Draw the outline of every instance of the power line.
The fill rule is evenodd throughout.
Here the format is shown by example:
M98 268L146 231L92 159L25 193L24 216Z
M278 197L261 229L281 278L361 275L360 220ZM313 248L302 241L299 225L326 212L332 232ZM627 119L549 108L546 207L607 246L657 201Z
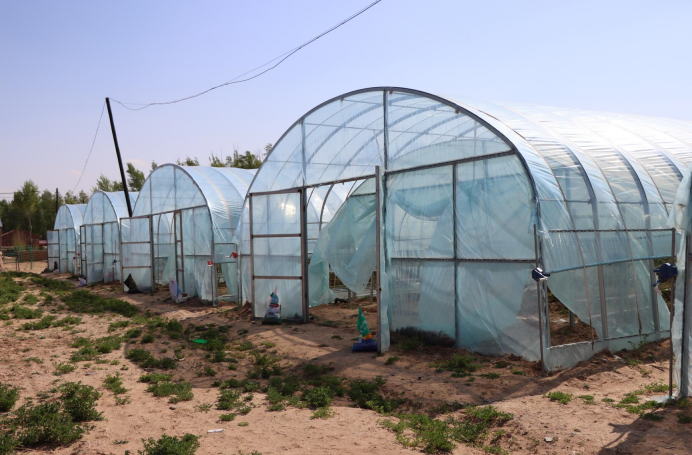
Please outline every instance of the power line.
M78 181L72 191L74 193L82 178L90 157L92 153L100 126L103 115L105 108L105 100L104 102L100 116L94 136L90 150L81 173Z
M222 87L245 82L252 80L272 70L303 48L347 23L365 12L383 0L375 0L375 1L346 19L295 48L284 53L276 57L260 66L246 72L225 83L212 87L194 95L189 96L175 100L162 102L140 103L122 102L111 98L111 100L130 110L142 110L148 107L156 105L166 105L173 104L195 98ZM263 68L277 60L279 60L277 63L255 75L241 80L240 78L259 69ZM141 107L130 107L127 105L137 105Z

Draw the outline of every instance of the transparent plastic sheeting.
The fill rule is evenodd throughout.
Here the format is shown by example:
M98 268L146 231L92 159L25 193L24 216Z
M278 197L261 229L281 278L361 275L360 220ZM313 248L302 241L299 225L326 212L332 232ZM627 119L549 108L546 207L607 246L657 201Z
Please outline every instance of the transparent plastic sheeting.
M534 256L533 225L538 227L541 266L555 275L548 284L567 307L594 326L599 348L608 347L602 341L616 337L658 333L667 330L668 312L660 297L651 293L653 259L670 256L671 232L665 230L677 187L692 158L692 122L517 104L499 104L470 99L450 100L412 90L384 87L345 94L317 107L297 121L276 144L257 173L249 192L277 191L322 184L329 185L336 180L371 176L378 165L383 173L383 269L390 292L385 303L393 329L409 326L446 333L457 338L458 345L483 352L510 352L533 359L539 358L536 296L528 277ZM334 229L323 225L313 253L316 259L309 271L311 304L331 299L325 278L330 266L355 287L371 271L372 263L358 247L365 244L370 220L355 228L356 214L368 211L347 201L333 218ZM246 200L241 227L236 234L243 255L249 255L249 213ZM294 217L289 206L275 216L276 232L283 232L283 218ZM250 270L243 265L243 294L249 297ZM350 229L359 236L350 238L340 229ZM343 241L347 248L331 246Z
M191 167L166 164L155 169L146 180L140 193L133 211L134 216L152 216L154 251L153 263L155 281L159 284L167 284L170 279L175 279L182 290L192 296L199 295L202 300L213 300L217 294L214 267L208 265L208 261L221 265L222 274L229 294L236 295L237 283L236 260L229 256L236 250L233 240L234 233L242 212L243 200L256 171L234 168L221 168L198 166ZM176 225L183 235L176 231L172 216L175 211L182 213L182 224ZM169 262L176 259L176 247L182 257L177 267ZM175 242L174 237L182 242L182 252ZM176 269L185 271L180 274Z
M148 217L140 217L138 218L123 218L121 221L122 275L124 284L131 277L134 281L139 291L146 292L153 291L154 285L152 278L151 243L151 219ZM129 290L126 285L124 285L125 290Z
M59 269L60 257L59 231L49 230L47 233L47 248L48 266L49 270Z
M76 258L80 243L80 228L84 222L86 204L71 205L67 204L59 207L54 225L54 230L59 230L59 251L60 249L59 269L60 273L70 272L71 273L77 273L77 262Z
M126 197L124 192L107 192L97 191L90 198L85 210L84 222L86 234L85 244L86 262L86 270L82 272L86 277L88 283L120 281L120 264L119 260L120 250L120 219L128 216ZM129 192L131 206L134 207L137 199L138 193Z
M673 348L674 360L673 380L678 387L678 392L683 396L692 396L692 384L690 380L692 364L692 352L690 348L692 340L692 307L689 302L692 298L690 294L692 287L692 274L687 274L686 270L689 261L687 248L689 240L689 236L692 231L692 174L688 169L676 194L674 209L670 216L670 225L683 233L681 240L677 249L676 265L678 269L678 275L675 286L674 318L671 333L671 340Z

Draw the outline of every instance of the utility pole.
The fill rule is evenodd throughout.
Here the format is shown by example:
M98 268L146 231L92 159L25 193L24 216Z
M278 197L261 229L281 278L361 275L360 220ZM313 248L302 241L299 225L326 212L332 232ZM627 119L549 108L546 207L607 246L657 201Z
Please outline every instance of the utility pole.
M56 217L59 207L59 192L57 187L56 190L55 195L55 199Z
M108 97L106 97L106 101L110 122L116 153L119 165L120 172L126 200L129 216L132 217L132 209L130 201L127 183L123 166L119 147L111 108L110 101Z

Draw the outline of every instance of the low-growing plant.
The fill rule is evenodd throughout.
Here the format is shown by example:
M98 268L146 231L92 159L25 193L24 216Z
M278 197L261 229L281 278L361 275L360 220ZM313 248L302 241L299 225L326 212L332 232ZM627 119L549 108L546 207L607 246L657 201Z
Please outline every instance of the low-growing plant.
M229 414L221 414L219 417L220 420L226 422L232 421L235 419L236 415L237 414L231 413L227 413Z
M558 391L554 391L556 392L551 392L546 394L546 397L550 399L550 401L554 401L559 402L559 403L564 405L568 404L571 400L573 395Z
M193 455L199 447L199 437L191 434L186 434L181 438L169 436L164 434L157 440L150 438L147 440L142 440L144 444L144 450L139 452L140 455Z
M172 378L172 374L165 374L153 373L151 374L147 374L140 376L139 381L145 383L156 384L162 382L169 382Z
M54 363L55 370L54 375L58 376L62 375L67 374L74 371L76 368L75 364L70 363L66 363L60 362L62 363Z
M500 377L501 375L498 373L494 372L490 372L490 373L481 374L480 376L485 378L488 379L496 379Z
M594 396L590 395L581 395L577 397L577 398L581 399L585 404L592 405L596 404Z
M680 423L685 424L687 424L692 423L692 415L681 413L676 415Z
M118 329L128 327L131 323L131 321L127 320L120 320L122 321L117 321L110 324L109 323L108 332L112 332Z
M141 340L140 343L144 344L148 343L152 343L157 340L154 334L149 333L149 334L144 335Z
M0 383L0 412L8 412L13 408L17 401L19 397L19 389L6 384Z
M358 407L366 409L371 409L382 414L388 414L395 410L402 402L398 399L389 400L379 393L380 388L387 382L382 377L377 376L374 381L361 380L359 379L350 381L347 395L355 402Z
M100 395L92 386L84 385L80 382L76 383L72 382L68 382L58 387L61 394L60 399L63 405L64 411L76 422L83 422L101 420L102 416L95 408L96 402Z
M392 356L392 357L387 358L386 362L385 360L385 365L391 365L395 363L400 360L400 357L396 356Z
M114 375L107 374L103 382L105 387L116 395L122 394L128 391L123 385L122 379L119 373L117 373Z
M67 295L63 296L62 300L71 312L96 314L108 312L118 314L127 317L131 317L139 313L137 307L128 302L113 298L106 298L96 294L93 294L85 290L76 290Z
M77 424L69 413L63 411L63 407L60 402L47 402L36 405L25 404L15 412L15 418L11 425L15 428L16 446L28 448L44 445L53 444L67 445L79 439L88 431L88 427Z
M305 401L311 406L315 408L325 408L330 406L332 402L332 393L330 389L326 387L315 387L311 389L304 392L302 398Z
M168 402L175 403L182 401L189 401L193 399L192 386L190 382L184 382L174 383L166 381L166 382L151 383L145 391L152 393L155 397L170 397Z
M212 404L210 403L204 403L195 406L195 410L199 412L209 412L212 408Z
M442 371L452 371L452 377L464 377L477 370L478 365L474 363L475 359L474 356L454 354L451 358L446 360L435 363L433 363L433 366Z
M334 416L334 411L332 410L328 407L323 407L316 410L315 410L310 418L313 419L327 419Z

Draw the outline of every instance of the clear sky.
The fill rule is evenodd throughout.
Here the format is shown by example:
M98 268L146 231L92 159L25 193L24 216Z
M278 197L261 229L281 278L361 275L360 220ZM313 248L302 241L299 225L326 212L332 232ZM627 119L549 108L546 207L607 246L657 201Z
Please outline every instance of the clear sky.
M162 164L186 155L197 156L204 165L211 152L254 151L275 140L300 116L318 103L347 91L375 85L404 86L434 93L677 118L692 120L692 0L576 0L568 1L470 0L384 0L371 10L301 51L268 74L250 82L221 89L191 101L134 112L113 105L123 158L146 172L152 159ZM0 1L0 192L13 191L29 177L41 188L71 190L76 185L90 147L105 97L134 102L164 101L188 95L226 81L302 43L370 3L372 0L218 1ZM119 175L110 131L105 114L92 156L78 189L89 190L101 172L112 178Z

